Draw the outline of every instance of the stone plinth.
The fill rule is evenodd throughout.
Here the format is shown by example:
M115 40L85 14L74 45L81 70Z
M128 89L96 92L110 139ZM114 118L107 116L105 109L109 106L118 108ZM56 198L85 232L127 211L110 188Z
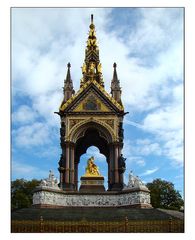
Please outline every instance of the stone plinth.
M124 190L120 192L107 192L107 191L100 193L95 193L73 192L66 192L62 190L50 189L46 187L40 187L36 188L33 196L33 207L48 207L52 208L75 207L118 207L147 208L151 208L150 199L150 194L148 189L144 188L133 188L128 190Z
M81 185L79 191L80 192L92 193L99 192L103 192L105 191L104 182L104 177L102 176L85 176L85 175L81 177Z

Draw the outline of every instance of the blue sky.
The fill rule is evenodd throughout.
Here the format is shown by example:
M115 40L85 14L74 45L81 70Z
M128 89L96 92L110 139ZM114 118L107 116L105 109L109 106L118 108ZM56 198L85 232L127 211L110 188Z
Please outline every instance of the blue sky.
M183 194L183 166L184 162L183 155L183 9L179 8L76 8L21 8L12 8L12 179L21 178L29 179L36 178L46 178L51 168L58 178L58 161L61 153L59 137L60 120L58 115L53 114L58 109L63 97L62 92L63 82L66 75L66 63L71 62L71 74L75 90L78 90L81 76L81 68L84 58L84 54L90 21L90 14L94 13L94 20L100 51L100 60L102 65L106 91L110 92L110 87L113 71L112 63L117 62L117 70L122 89L122 98L125 108L129 114L125 116L124 123L125 136L123 154L127 158L126 165L125 182L128 182L128 172L131 170L145 182L149 182L156 178L161 178L173 182L176 188ZM87 158L94 155L101 172L107 181L107 167L104 156L100 154L96 147L91 147L81 158L79 169L79 176L84 173Z

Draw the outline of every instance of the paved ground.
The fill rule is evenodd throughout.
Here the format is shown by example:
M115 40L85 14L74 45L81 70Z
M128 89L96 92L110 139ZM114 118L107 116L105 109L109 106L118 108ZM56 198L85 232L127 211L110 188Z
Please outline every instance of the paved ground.
M39 220L41 215L45 220L79 220L83 219L90 220L99 220L110 221L128 218L130 220L158 220L169 219L170 217L175 218L181 218L182 214L179 212L166 210L154 209L138 209L116 208L74 208L52 209L47 209L29 208L25 208L27 209L22 209L12 212L12 220Z

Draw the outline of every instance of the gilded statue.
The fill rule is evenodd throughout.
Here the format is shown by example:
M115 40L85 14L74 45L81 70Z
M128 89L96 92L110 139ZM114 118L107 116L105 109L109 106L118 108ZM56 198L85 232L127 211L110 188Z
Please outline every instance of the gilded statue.
M90 65L89 70L90 68L90 73L94 73L95 71L95 64L92 62Z
M86 64L84 63L83 62L82 71L83 74L86 73Z
M99 176L100 174L97 166L94 162L94 158L92 155L92 157L88 159L87 164L85 175L88 175Z
M92 46L96 46L96 39L90 39L91 44Z
M87 47L96 46L96 39L88 39L87 42Z
M87 46L90 47L91 45L90 39L88 39L87 42Z
M94 32L94 30L90 29L89 36L92 37Z
M97 67L99 73L102 73L102 66L100 62Z

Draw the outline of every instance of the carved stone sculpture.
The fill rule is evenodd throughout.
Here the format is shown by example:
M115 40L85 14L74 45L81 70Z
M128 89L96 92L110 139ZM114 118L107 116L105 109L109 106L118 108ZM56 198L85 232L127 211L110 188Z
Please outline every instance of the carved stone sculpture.
M132 188L136 187L139 188L141 187L147 189L147 187L145 185L138 176L134 176L132 171L130 171L129 175L129 179L128 184L125 188L129 189Z
M46 179L42 179L40 185L40 187L45 187L50 188L59 189L58 185L58 181L57 178L54 177L54 174L50 169L49 173L49 177Z

